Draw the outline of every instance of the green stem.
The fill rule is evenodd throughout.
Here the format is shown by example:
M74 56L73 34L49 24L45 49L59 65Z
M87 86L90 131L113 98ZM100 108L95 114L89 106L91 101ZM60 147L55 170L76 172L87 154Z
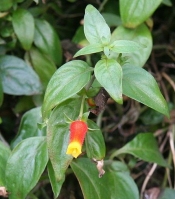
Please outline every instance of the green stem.
M168 177L168 173L166 173L170 171L169 167L168 169L167 167L165 170L165 173L163 181L161 187L164 188L167 186ZM167 163L168 161L168 165L171 165L172 163L172 157L171 150L169 153Z
M103 9L105 5L108 1L109 0L104 0L101 4L98 10L99 10L100 13Z
M79 116L78 118L81 119L83 115L84 110L84 106L86 95L87 94L83 94L81 104ZM89 89L94 81L95 80L95 76L93 75L91 79L88 84L87 84L85 88L87 92L88 89L89 91Z
M87 95L83 94L81 104L79 116L78 119L79 117L80 121L83 115L84 108L84 104L86 96Z
M95 79L95 75L93 75L91 79L87 85L86 85L85 89L88 90L89 90L89 89L93 83Z

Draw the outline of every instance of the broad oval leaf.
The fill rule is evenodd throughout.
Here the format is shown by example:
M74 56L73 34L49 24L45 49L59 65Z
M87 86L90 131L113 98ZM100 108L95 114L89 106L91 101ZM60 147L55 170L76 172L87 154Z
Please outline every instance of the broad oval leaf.
M54 197L55 199L59 197L58 196L62 187L62 185L64 182L65 178L61 179L63 180L58 181L56 180L55 173L52 166L51 162L49 160L47 167L49 177L52 188L53 194L54 192Z
M111 36L110 28L109 27L102 16L96 8L91 5L88 5L85 10L84 23L84 32L86 37L90 44L101 44L106 45L110 42Z
M122 21L124 26L125 26L128 28L134 28L142 23L152 15L153 13L158 7L161 4L162 0L154 0L150 1L146 0L120 0L120 12Z
M122 69L118 62L116 60L112 59L103 59L99 61L98 61L96 65L94 70L95 76L98 81L105 89L113 99L117 102L121 104L122 102Z
M34 70L29 66L21 59L14 56L6 55L4 56L0 56L0 79L2 80L2 84L4 92L8 94L17 95L31 95L40 94L42 91L42 87L38 77Z
M57 106L53 111L48 121L47 132L47 141L49 157L51 161L57 182L63 179L65 175L65 172L73 158L72 157L71 155L67 155L66 153L69 142L69 124L65 122L65 117L69 117L72 121L73 120L77 119L80 108L80 101L77 99L71 100L73 99L70 99L66 101Z
M56 32L53 28L47 21L43 20L37 20L39 19L35 20L35 27L34 42L35 44L38 48L42 52L50 56L51 59L58 65L60 65L62 61L62 51L60 41L58 36Z
M72 160L71 166L80 184L83 193L84 199L92 199L90 198L99 199L103 199L101 198L108 199L139 199L139 196L138 189L134 181L130 176L128 173L128 171L124 172L125 171L120 171L122 167L117 168L117 164L113 166L116 169L112 169L108 161L105 167L105 171L106 171L102 178L99 179L98 174L98 172L96 166L90 159L84 158L80 158L73 161Z
M38 127L38 123L41 122L41 109L42 108L38 107L30 110L25 113L22 118L20 124L18 131L18 133L16 137L13 141L11 145L12 149L13 148L21 141L27 138L31 137L44 136L45 134L45 130L43 129L40 130Z
M36 48L32 48L29 52L31 60L31 62L36 72L40 78L41 81L44 88L46 88L47 85L52 76L56 70L56 66L52 60L47 56L42 53L37 49Z
M13 0L1 0L0 7L0 11L5 11L11 8L14 2Z
M91 44L87 46L86 46L78 51L74 56L75 57L82 55L90 54L99 52L103 51L103 46L100 44Z
M35 29L34 20L33 16L28 11L24 9L19 8L13 12L12 19L12 25L13 23L14 30L21 44L25 50L29 50L30 49L34 39L34 33Z
M7 185L6 184L5 177L6 164L9 157L11 153L10 148L2 142L0 140L0 162L1 160L0 167L0 187L3 186Z
M93 121L89 120L88 121L88 128L93 130L88 130L87 134L86 135L85 141L86 147L86 152L88 157L92 159L95 158L97 160L102 160L105 156L105 148L106 150L104 139L101 131L97 125Z
M136 136L133 140L128 143L123 147L116 151L112 156L117 156L121 154L131 154L145 161L152 162L156 163L162 166L168 166L167 162L164 160L158 148L157 143L152 133L140 133L140 134Z
M10 193L10 199L22 199L26 198L27 194L29 193L39 180L47 164L48 160L47 148L46 143L46 138L44 137L36 137L34 138L30 138L26 139L16 146L12 152L12 153L8 160L6 168L6 181L7 189Z
M123 66L123 83L122 81L123 87L123 94L124 94L129 97L148 106L157 111L168 116L169 116L169 112L167 104L164 98L161 93L156 81L155 81L154 77L145 70L142 68L128 65L124 65L126 66Z
M86 62L78 60L73 60L63 65L55 72L50 81L47 87L44 99L43 108L42 106L43 119L46 119L51 109L62 102L71 97L77 93L87 84L90 79L92 68L88 66Z
M113 32L112 35L112 41L119 40L128 40L133 41L139 45L139 50L137 50L134 52L127 54L129 53L123 53L122 56L127 58L127 62L131 64L136 66L143 67L143 66L149 57L152 50L152 37L150 31L145 24L143 24L134 29L129 29L122 26L117 27ZM115 57L118 55L114 55Z
M117 40L115 41L110 45L110 49L115 52L120 53L131 53L137 51L139 51L140 47L140 45L133 41L125 40Z

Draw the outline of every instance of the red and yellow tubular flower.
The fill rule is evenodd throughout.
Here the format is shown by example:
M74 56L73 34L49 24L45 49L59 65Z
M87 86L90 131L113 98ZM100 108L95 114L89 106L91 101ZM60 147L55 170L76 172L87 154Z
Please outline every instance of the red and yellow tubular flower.
M70 124L70 140L67 150L66 154L72 155L75 159L76 158L82 153L81 148L82 150L82 147L86 134L88 130L88 126L87 125L84 121L78 120L74 121Z

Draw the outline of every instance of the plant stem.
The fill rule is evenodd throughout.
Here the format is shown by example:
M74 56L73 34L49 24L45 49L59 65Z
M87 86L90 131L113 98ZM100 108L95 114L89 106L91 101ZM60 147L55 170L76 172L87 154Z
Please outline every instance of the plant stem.
M86 85L85 89L88 90L89 90L89 89L93 83L95 79L95 75L93 75L91 79L87 85Z
M105 5L108 1L109 0L104 0L101 4L98 10L99 10L100 13L103 9Z
M84 105L86 95L84 94L83 93L81 104L79 116L78 118L81 119L83 115Z

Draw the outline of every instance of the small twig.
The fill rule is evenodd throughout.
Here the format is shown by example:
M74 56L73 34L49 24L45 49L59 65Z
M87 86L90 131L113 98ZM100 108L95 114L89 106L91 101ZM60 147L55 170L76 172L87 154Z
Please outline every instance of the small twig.
M174 170L175 168L175 153L174 138L175 130L174 127L172 131L169 131L168 135L169 133L169 141L172 155L172 157L174 165ZM174 175L174 190L175 188L175 173Z
M162 76L168 81L173 88L175 92L175 82L169 77L171 76L169 76L164 72L162 72Z
M160 63L161 66L168 68L175 68L175 64L173 63Z
M98 10L99 10L100 13L103 9L105 5L108 1L109 0L103 0L103 1L100 6Z
M157 165L158 164L154 163L151 169L147 175L143 183L141 190L141 197L139 198L143 199L143 195L145 191L147 184L154 172L157 166ZM166 136L166 137L162 143L160 147L160 152L162 152L166 143L168 139L168 136Z
M147 184L154 172L157 166L157 165L158 164L154 163L151 169L147 175L142 186L141 191L141 199L143 199L143 194L146 188Z

